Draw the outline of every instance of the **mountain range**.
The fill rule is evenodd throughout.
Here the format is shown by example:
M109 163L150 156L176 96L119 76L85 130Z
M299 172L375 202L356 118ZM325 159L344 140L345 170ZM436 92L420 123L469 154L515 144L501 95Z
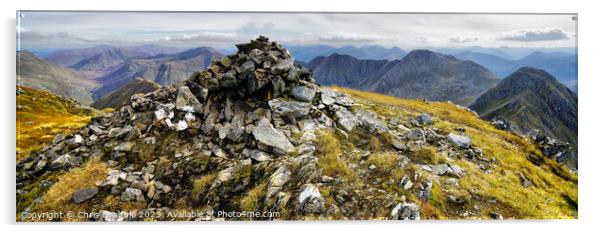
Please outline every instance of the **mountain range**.
M184 49L172 47L169 47L151 44L136 46L128 47L121 47L105 45L99 45L91 47L82 48L66 49L57 50L43 57L43 58L52 63L65 67L73 66L80 62L98 55L109 50L120 51L120 53L132 55L145 56L161 54L177 53L183 51Z
M426 50L413 50L401 60L360 60L347 55L334 54L327 57L318 57L308 63L308 67L313 69L317 82L324 85L337 85L386 94L404 98L422 98L434 101L451 101L458 104L467 105L471 103L481 94L497 84L500 80L491 72L475 62L461 60L449 55L442 54Z
M154 56L145 58L131 59L121 63L110 72L98 77L97 80L104 85L94 92L95 97L99 98L117 89L137 77L152 81L162 86L174 84L188 78L194 72L205 68L210 64L211 60L224 56L213 48L204 47L190 49L176 54L161 54Z
M463 51L451 49L447 52L460 52L452 56L428 50L414 50L408 54L398 47L386 48L379 46L353 46L335 47L323 45L310 45L306 46L289 46L289 51L297 58L296 62L313 69L318 82L324 85L334 85L377 92L405 98L423 98L436 101L444 101L449 100L462 105L469 105L481 94L494 86L500 81L499 77L505 77L523 65L544 69L575 91L576 87L576 56L562 52L548 53L535 52L517 61L501 50L487 48L471 47ZM100 46L78 49L59 50L46 57L48 65L53 63L79 77L83 77L88 91L78 90L80 94L71 96L91 96L83 99L84 103L89 103L110 93L138 77L151 81L163 86L174 84L186 78L195 71L207 67L211 60L223 56L218 50L208 47L202 47L181 51L183 49L153 45L148 45L129 47Z
M474 52L464 52L453 55L461 59L471 60L484 66L500 77L506 77L521 67L526 66L537 68L545 70L555 77L559 81L575 92L577 91L577 56L561 52L548 53L536 52L530 54L521 59L516 60L508 59L489 54Z
M200 47L174 53L162 53L182 49L149 45L144 46L128 47L97 46L89 48L62 50L54 52L46 58L41 58L28 51L17 52L17 70L19 77L19 85L50 91L59 95L74 98L80 102L88 105L119 88L138 77L154 82L160 85L171 85L187 78L194 72L204 68L213 60L222 56L217 50L207 47Z

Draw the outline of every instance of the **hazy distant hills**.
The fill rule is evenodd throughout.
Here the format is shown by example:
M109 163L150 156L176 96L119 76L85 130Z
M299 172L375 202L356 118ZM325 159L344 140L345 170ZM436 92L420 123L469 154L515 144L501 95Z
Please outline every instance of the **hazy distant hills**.
M451 101L458 104L467 105L474 101L478 96L497 84L501 80L485 68L471 61L460 60L452 56L433 52L428 50L414 50L400 60L387 61L381 60L359 60L349 56L334 54L328 57L318 57L307 64L313 69L317 82L326 85L334 84L344 86L406 98L423 98L434 101Z
M130 57L141 56L147 56L161 54L177 53L182 51L185 49L149 44L148 45L144 45L128 47L118 47L106 45L101 45L85 48L67 49L55 51L44 57L47 61L64 67L73 66L95 56L103 56L110 55L112 54L98 55L104 52L112 50L114 54L123 54Z
M577 141L578 100L577 95L559 82L554 77L544 70L528 67L524 67L514 72L495 87L488 91L480 97L472 104L469 107L477 112L483 119L492 119L496 117L502 117L510 121L514 130L523 133L527 133L533 129L538 129L550 136L571 143L576 147Z
M556 53L563 54L568 54L572 55L576 54L576 49L573 47L550 47L546 48L540 47L541 48L521 47L509 47L505 46L493 48L491 47L470 46L466 47L449 48L431 47L427 47L425 48L433 51L446 54L450 54L454 55L466 52L486 54L492 55L509 60L519 60L533 53L540 52L548 54L552 54Z
M152 81L139 78L135 78L135 79L122 86L116 90L100 98L94 102L91 106L97 109L111 108L116 109L131 103L130 97L135 94L140 93L146 93L154 91L162 87Z
M83 104L89 104L93 102L92 90L100 85L95 80L89 79L83 74L71 69L65 68L48 62L27 51L22 51L16 53L17 63L17 85L25 86L37 89L49 91L59 95L72 98Z
M148 57L151 55L147 53L120 48L109 48L108 50L102 51L95 55L91 57L84 59L69 67L79 71L83 71L94 72L100 74L114 70L117 66L131 59Z
M565 85L575 92L577 89L577 56L575 55L559 52L549 53L535 52L519 60L511 60L489 54L473 52L464 52L453 55L461 59L470 60L474 61L486 67L498 76L501 77L506 77L519 68L524 66L528 66L545 70L555 77L557 80Z
M327 56L334 54L349 55L359 59L389 60L402 59L407 53L407 52L397 47L387 48L375 45L358 47L352 46L335 47L324 45L308 45L306 46L288 46L289 50L297 61L308 62L319 56Z
M21 85L50 91L60 95L74 98L83 104L90 104L94 101L110 93L138 77L151 81L160 85L171 85L187 78L194 72L206 68L212 60L223 56L217 50L207 47L202 47L185 50L174 48L151 45L128 47L97 46L88 48L63 50L57 51L48 56L48 61L29 52L18 52L18 66ZM181 51L177 53L165 53L170 51Z
M146 58L132 59L122 63L111 72L96 79L104 85L95 91L95 97L99 98L117 89L137 77L152 81L162 86L174 84L187 78L196 71L206 68L210 63L212 59L216 59L224 56L213 48L205 47L200 47L173 54L162 54Z

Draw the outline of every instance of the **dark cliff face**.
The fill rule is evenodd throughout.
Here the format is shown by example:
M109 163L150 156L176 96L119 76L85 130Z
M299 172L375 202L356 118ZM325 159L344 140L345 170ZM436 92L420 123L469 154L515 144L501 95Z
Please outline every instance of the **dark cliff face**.
M337 85L392 95L404 98L423 98L435 101L450 101L464 105L469 104L481 94L498 83L499 79L485 68L473 62L460 60L452 56L433 52L428 50L414 50L400 60L387 61L383 60L360 60L350 56L334 54L328 57L318 57L308 64L314 71L318 83L325 85Z
M367 76L383 67L388 62L385 60L361 60L349 55L343 55L335 53L327 57L320 56L308 63L307 66L313 69L314 73L316 74L317 82L323 85L334 85L350 87L351 86L355 86L363 80Z
M544 70L528 67L524 67L519 69L506 78L498 85L487 92L477 99L470 107L485 119L502 118L508 119L515 126L512 128L520 133L527 133L533 129L537 129L552 137L571 143L575 150L577 145L577 138L578 100L576 95L565 86L560 83L551 75Z

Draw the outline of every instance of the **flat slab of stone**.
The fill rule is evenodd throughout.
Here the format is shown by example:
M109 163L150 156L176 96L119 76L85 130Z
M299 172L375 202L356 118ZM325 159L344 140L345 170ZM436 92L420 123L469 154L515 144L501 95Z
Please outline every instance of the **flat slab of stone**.
M252 132L258 145L259 149L264 151L271 152L270 151L276 154L284 155L293 152L295 148L283 133L275 129L270 125L260 125L253 128Z
M78 204L90 199L98 193L98 189L96 188L83 188L85 189L76 190L78 191L74 192L72 199L75 204Z

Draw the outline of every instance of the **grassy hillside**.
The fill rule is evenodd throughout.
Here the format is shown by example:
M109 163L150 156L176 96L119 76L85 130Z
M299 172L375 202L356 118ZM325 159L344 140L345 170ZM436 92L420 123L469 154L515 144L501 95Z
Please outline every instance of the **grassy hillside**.
M498 130L472 113L449 103L408 100L372 93L342 88L335 88L350 95L366 107L385 117L399 117L416 116L423 112L435 116L434 127L438 128L444 132L451 132L457 128L465 128L466 135L470 137L473 145L482 148L485 156L494 161L490 169L492 172L488 174L474 164L463 160L457 160L453 162L466 170L466 175L459 179L459 187L444 187L434 181L433 188L433 194L429 203L422 203L422 210L433 210L431 215L424 218L456 218L455 212L459 209L446 201L446 195L465 196L469 201L468 207L475 205L480 206L483 217L488 218L488 212L481 209L486 208L508 217L534 219L576 218L578 197L577 189L578 183L576 174L571 173L563 166L553 161L545 159L543 164L537 166L528 159L529 155L540 159L544 158L536 146L525 139L505 131ZM519 172L533 181L533 185L526 188L522 186Z
M17 106L16 113L16 160L26 157L32 150L40 149L43 145L51 142L56 134L64 133L68 133L72 130L80 128L87 124L95 113L91 108L83 107L73 100L55 95L48 92L25 87L18 86L16 89L22 93L16 96L16 102Z

